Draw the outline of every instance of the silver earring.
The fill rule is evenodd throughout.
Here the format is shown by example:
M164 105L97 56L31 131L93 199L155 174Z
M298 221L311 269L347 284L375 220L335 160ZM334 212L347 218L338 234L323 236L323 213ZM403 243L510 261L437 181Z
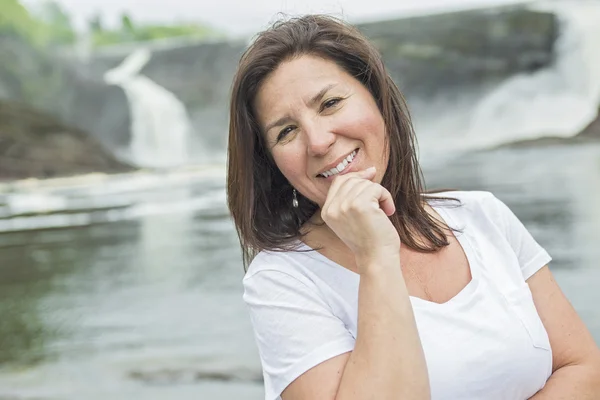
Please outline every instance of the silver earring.
M292 204L294 208L298 208L299 205L297 197L297 193L295 189L293 189L293 195Z

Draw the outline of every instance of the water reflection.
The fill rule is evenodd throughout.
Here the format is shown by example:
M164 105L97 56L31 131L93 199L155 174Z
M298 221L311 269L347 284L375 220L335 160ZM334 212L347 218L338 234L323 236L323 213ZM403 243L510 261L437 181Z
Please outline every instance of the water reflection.
M32 271L22 272L16 276L11 276L9 280L2 280L0 287L0 315L2 319L0 326L0 364L20 366L35 364L44 358L47 342L54 334L44 322L39 309L39 299L48 289L48 285L31 283L27 284L23 281L32 277ZM6 278L6 274L2 274L2 278Z
M125 261L129 245L136 240L136 221L127 221L111 227L101 225L67 230L51 230L6 234L2 235L2 247L0 251L3 268L0 268L2 320L0 327L2 344L0 348L3 364L17 364L39 362L48 357L63 355L67 343L72 344L79 316L79 309L66 306L70 303L79 303L83 298L108 285L114 285L110 269L119 269L121 264L107 262L118 254L121 261Z

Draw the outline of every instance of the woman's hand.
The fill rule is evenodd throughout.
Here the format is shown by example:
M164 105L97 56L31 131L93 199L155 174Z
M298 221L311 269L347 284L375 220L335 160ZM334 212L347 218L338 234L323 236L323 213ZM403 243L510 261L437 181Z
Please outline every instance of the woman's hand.
M400 246L400 238L395 228L388 217L395 212L395 206L391 194L382 186L371 181L375 176L376 168L372 167L362 171L350 173L336 177L330 188L324 205L321 210L321 218L329 227L354 253L359 269L361 265L367 265L370 261L387 259L391 256L398 257Z

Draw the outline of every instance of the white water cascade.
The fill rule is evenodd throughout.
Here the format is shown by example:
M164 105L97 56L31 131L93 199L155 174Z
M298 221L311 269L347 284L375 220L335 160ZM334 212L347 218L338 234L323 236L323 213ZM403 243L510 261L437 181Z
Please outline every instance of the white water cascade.
M189 157L188 153L189 139L192 132L192 127L184 104L171 92L162 87L147 77L139 74L141 70L149 61L152 55L148 49L140 48L131 54L117 67L105 73L104 78L106 83L119 86L124 90L129 103L131 114L131 133L132 137L129 150L122 155L131 162L142 167L156 167L160 168L177 166L186 163Z
M600 1L570 1L541 2L534 8L556 13L559 19L560 29L555 49L556 60L548 67L530 74L519 74L508 79L481 100L473 111L467 131L467 142L477 147L484 147L517 141L547 137L571 137L580 132L597 117L600 98Z
M428 166L440 165L465 152L544 137L570 138L578 134L597 117L600 104L600 26L600 1L572 0L545 0L528 5L535 10L546 11L556 14L559 24L558 37L554 44L554 61L549 65L532 73L520 73L507 78L498 85L481 92L465 90L459 94L421 100L419 112L415 114L415 127L418 136L421 162Z

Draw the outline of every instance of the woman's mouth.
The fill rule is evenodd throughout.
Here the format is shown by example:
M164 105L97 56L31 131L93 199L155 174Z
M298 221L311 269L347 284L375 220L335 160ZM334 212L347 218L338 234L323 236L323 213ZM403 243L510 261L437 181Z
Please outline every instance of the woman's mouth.
M360 149L356 149L347 156L336 166L326 171L319 174L318 177L327 178L332 177L341 173L348 170L350 166L354 160L359 150Z

